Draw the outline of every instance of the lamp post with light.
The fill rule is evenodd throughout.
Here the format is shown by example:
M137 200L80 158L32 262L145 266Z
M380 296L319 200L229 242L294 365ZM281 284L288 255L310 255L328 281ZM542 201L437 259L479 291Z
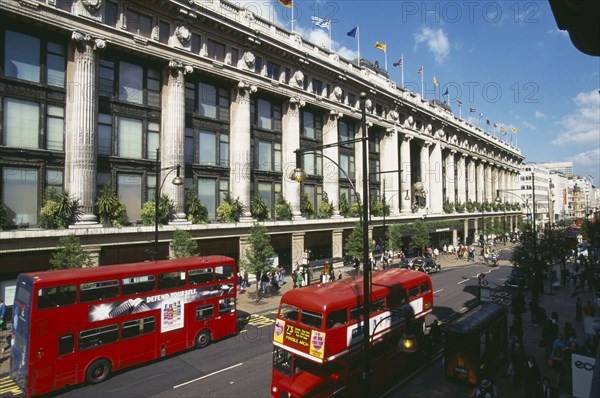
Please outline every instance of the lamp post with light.
M154 235L154 252L152 258L154 261L158 259L159 248L158 239L159 211L160 201L160 194L166 179L173 170L176 170L176 176L172 181L172 185L181 186L184 182L180 175L180 164L163 168L160 167L160 149L156 148L156 163L155 167L156 171L156 178L155 207L154 222L155 226ZM166 171L170 171L165 176L161 182L160 180L160 175L161 171Z

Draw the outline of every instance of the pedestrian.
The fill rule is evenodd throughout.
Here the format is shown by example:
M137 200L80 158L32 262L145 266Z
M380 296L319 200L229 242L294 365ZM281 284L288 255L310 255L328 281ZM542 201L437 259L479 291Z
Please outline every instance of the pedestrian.
M576 308L576 321L580 322L581 320L582 322L582 302L580 297L577 297Z
M524 297L521 291L519 290L512 300L512 311L515 316L516 317L520 319L525 309L525 302Z
M433 346L434 350L438 348L441 342L441 329L439 321L436 318L430 326L430 329L429 334L431 338L431 342Z
M584 315L593 317L595 314L595 309L592 303L588 300L587 300L585 305L583 307L583 313Z
M238 272L236 281L237 283L237 287L238 293L240 293L242 292L244 287L243 286L243 278L240 272Z
M3 300L1 298L0 300L0 329L5 330L6 330L6 318L5 320L6 314L6 306Z
M541 397L544 398L556 398L558 395L556 389L552 387L550 381L548 377L544 377L542 382L541 389Z
M291 276L293 283L293 289L296 289L298 285L297 286L298 278L298 271L295 269L294 269Z
M299 287L303 287L304 285L304 276L302 271L297 273L297 282Z
M555 388L558 389L560 382L560 377L562 373L563 369L563 350L559 347L555 348L551 357L548 364L550 368L554 371L555 377Z
M244 271L243 278L243 285L244 289L247 289L250 285L249 280L249 276L247 271Z
M524 388L524 396L528 398L534 398L538 396L540 389L540 379L541 375L539 367L534 357L533 356L529 356L525 365L523 374Z
M533 296L529 304L530 310L531 324L536 327L539 326L541 321L539 317L540 315L540 308L536 298L534 297Z
M542 332L542 338L543 344L546 350L546 354L545 359L549 359L553 351L553 346L556 339L557 341L559 328L558 323L551 317L546 319L543 325Z
M487 379L483 379L479 385L473 391L470 398L495 398L496 396L495 389L497 388Z
M524 368L527 360L526 355L520 342L515 342L509 354L509 366L507 371L508 375L513 377L513 385L515 390L519 388L521 383L523 379L524 372Z

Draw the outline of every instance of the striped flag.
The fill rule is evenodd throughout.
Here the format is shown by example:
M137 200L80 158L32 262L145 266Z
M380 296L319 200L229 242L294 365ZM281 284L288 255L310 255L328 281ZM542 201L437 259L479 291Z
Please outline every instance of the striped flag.
M469 108L469 110L471 113L476 112L476 108Z
M433 76L433 83L437 88L439 85L439 84L435 76Z
M398 62L393 63L393 66L396 67L402 66L403 61L401 57L398 61Z
M277 1L285 7L288 8L292 8L293 4L293 0L279 0Z
M385 52L386 52L386 45L385 43L381 43L377 41L374 46L374 47L379 49Z
M313 24L319 27L329 30L331 29L331 20L325 19L320 18L316 16L312 16L311 19Z
M459 98L457 101L457 102L460 108L462 106L462 102Z
M423 75L423 67L421 67L420 69L419 67L418 73L419 75Z

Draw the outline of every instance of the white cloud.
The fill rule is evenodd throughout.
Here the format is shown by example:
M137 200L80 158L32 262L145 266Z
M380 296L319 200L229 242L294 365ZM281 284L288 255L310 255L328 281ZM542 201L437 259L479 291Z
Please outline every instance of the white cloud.
M527 121L524 121L523 124L527 129L531 130L535 130L536 128L537 127L533 124Z
M577 107L573 113L562 117L558 123L561 127L561 131L556 139L552 140L552 144L558 146L583 145L590 145L588 144L598 145L600 134L600 96L597 89L591 91L579 93L573 100Z
M594 181L598 181L600 177L598 173L600 169L600 147L594 149L580 153L579 153L572 157L567 160L573 160L574 167L579 173L586 176L591 174L594 178Z
M547 118L548 116L548 115L544 113L539 111L535 111L534 116L535 118L539 119L543 118Z
M450 53L450 43L447 35L440 27L436 30L428 27L422 27L420 31L414 35L415 39L415 49L417 49L420 43L426 43L429 52L433 53L436 62L442 63Z

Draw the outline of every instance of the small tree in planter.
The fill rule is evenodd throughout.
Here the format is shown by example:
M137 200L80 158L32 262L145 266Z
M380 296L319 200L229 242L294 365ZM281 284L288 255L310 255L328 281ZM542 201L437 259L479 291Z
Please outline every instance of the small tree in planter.
M273 271L273 259L275 252L271 244L271 240L266 227L255 222L250 229L250 235L248 239L248 249L246 252L245 258L241 259L240 264L242 269L257 276L257 292L258 292L260 281L259 277L261 272L266 272Z
M325 219L330 218L333 214L333 204L329 202L328 196L326 192L323 192L321 202L319 206L319 210L318 217L322 219Z
M171 258L188 258L196 256L198 248L197 242L193 240L191 235L188 231L184 230L175 230L173 235L173 239L171 243L173 255Z
M51 189L46 192L44 203L40 210L39 225L44 228L53 229L63 229L76 220L81 213L80 209L79 200L74 198L67 192L61 192L55 189Z
M313 217L314 215L314 208L313 203L309 200L308 196L305 192L302 196L301 201L301 214L305 216L305 217L309 219Z
M286 221L292 220L292 208L290 203L286 201L281 191L278 195L275 207L276 218L279 220Z
M253 217L260 221L266 221L269 217L269 208L268 206L260 194L256 194L251 198L250 207L251 213Z
M186 196L187 202L187 216L188 220L195 224L204 224L208 222L208 211L207 207L203 204L199 198L197 190L197 187L194 183L189 189Z
M475 202L473 202L470 200L468 200L465 205L467 212L471 213L475 210L476 206Z
M449 214L453 213L454 209L454 204L447 200L446 200L443 205L443 209L445 213Z
M92 266L92 261L89 254L81 247L79 238L74 235L68 235L59 239L59 245L56 251L52 255L50 261L53 270L62 269L71 269Z
M128 223L126 207L119 199L113 187L106 185L100 191L96 199L95 208L97 216L100 222L108 221L113 227L120 228Z
M455 205L455 209L457 213L464 213L465 209L465 204L460 202L456 202Z
M339 210L340 214L344 217L348 217L350 214L351 210L350 205L347 199L345 194L342 194L340 198L339 206Z
M244 207L238 197L234 199L228 191L224 197L222 201L217 208L217 215L223 223L233 223L238 221Z
M175 211L175 206L174 201L169 198L167 194L164 194L160 196L159 202L158 219L159 224L166 225L172 218ZM155 221L155 201L149 201L144 203L141 213L142 220L142 224L146 226L154 225Z

